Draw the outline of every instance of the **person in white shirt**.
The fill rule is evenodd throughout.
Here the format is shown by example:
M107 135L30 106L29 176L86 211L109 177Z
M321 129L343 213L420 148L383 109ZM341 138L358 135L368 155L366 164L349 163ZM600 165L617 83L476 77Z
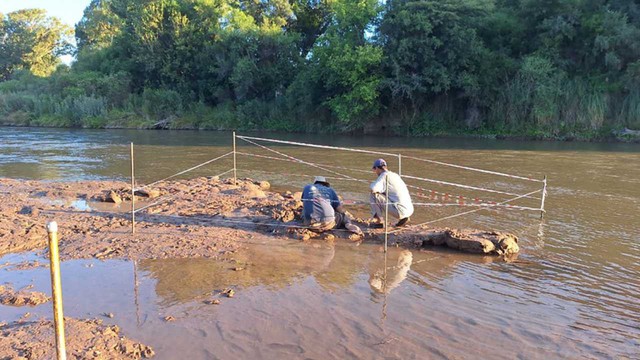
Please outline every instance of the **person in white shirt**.
M395 226L405 226L409 221L414 209L410 195L406 185L398 174L388 170L386 161L383 159L376 159L373 164L373 170L378 177L370 186L371 193L370 198L370 202L373 219L372 227L382 228L386 225L385 212L387 181L388 183L388 198L389 204L388 209L389 215L399 219Z

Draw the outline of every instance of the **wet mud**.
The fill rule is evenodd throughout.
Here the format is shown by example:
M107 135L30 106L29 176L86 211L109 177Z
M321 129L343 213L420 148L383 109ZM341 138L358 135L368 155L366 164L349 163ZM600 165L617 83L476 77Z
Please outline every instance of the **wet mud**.
M99 320L79 320L65 317L66 347L68 358L73 359L138 359L154 357L154 351L149 347L122 336L120 329L117 325L106 326ZM0 324L0 359L56 359L54 328L52 321L40 320L31 322L18 321L7 324Z
M307 230L302 224L301 214L302 208L301 193L269 191L270 183L245 178L233 183L232 179L223 180L216 177L203 177L189 180L167 181L150 188L143 187L135 192L136 208L141 210L136 213L136 235L132 234L130 211L132 196L129 186L123 182L104 181L60 182L24 181L0 179L0 191L6 195L0 206L0 254L34 250L46 252L47 236L44 227L45 222L56 220L59 225L60 251L62 259L83 258L107 259L112 258L146 259L151 258L213 258L225 253L237 251L243 241L257 237L283 237L308 241L314 239L329 241L344 240L352 242L383 242L384 229L369 229L368 219L353 218L353 222L364 230L364 234L354 234L342 228L322 233ZM436 229L415 227L393 228L389 240L391 244L412 248L433 245L445 245L461 251L501 255L519 252L516 236L488 231Z
M0 304L14 306L36 306L51 300L51 298L42 292L33 291L29 291L29 287L20 290L16 290L10 285L6 284L4 285L0 285Z

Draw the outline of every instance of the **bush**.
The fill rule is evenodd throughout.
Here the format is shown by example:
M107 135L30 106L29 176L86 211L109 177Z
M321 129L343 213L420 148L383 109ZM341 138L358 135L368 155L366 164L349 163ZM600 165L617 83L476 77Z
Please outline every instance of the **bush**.
M165 119L171 116L176 116L180 114L182 110L182 101L178 92L172 90L158 89L153 89L145 88L142 94L142 110L144 115L151 120L158 120Z
M240 128L238 119L232 102L226 102L212 108L206 107L200 108L199 113L200 118L197 124L199 129L208 130L236 129Z
M0 95L0 109L3 113L8 114L19 111L30 113L32 113L35 107L35 96L24 92L18 93L8 93Z

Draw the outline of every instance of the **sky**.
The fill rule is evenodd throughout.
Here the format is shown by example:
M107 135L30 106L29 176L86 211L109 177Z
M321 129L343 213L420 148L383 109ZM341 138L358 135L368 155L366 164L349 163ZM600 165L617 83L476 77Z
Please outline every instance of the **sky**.
M91 0L0 0L0 13L7 14L7 13L22 9L38 8L45 9L49 15L59 18L63 22L73 27L82 17L84 9L89 4ZM62 57L62 61L68 65L72 60L71 55Z

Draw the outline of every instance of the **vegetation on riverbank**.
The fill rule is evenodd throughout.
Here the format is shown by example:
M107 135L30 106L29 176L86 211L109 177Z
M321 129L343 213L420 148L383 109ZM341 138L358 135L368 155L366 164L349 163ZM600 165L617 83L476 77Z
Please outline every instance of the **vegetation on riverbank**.
M41 11L31 10L4 15L0 31L0 124L26 126L234 129L254 129L315 132L383 132L401 135L487 135L586 140L610 138L613 130L640 129L640 5L622 0L550 0L546 1L468 0L273 0L265 1L223 0L92 0L75 30L77 48L72 48L68 39L71 31ZM74 53L78 60L70 67L56 65L57 54Z

